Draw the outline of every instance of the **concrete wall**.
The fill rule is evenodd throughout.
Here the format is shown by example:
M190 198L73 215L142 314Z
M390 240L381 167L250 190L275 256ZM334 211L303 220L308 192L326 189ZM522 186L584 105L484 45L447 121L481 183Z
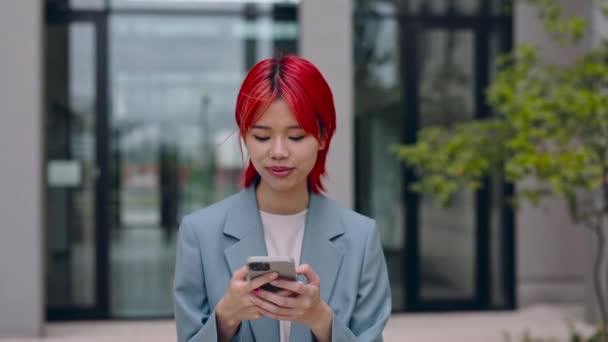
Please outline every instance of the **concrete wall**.
M300 30L300 54L314 63L321 71L332 89L337 113L337 130L332 142L327 164L327 169L329 177L327 185L328 195L347 207L352 207L354 203L354 163L353 159L354 139L353 78L352 35L352 4L350 0L334 0L330 1L301 1L299 10Z
M524 306L539 302L562 302L583 303L585 296L585 288L584 283L586 255L585 250L585 230L570 223L568 215L563 202L556 200L548 200L539 209L526 204L517 214L516 224L517 228L516 252L517 278L517 289L519 305ZM559 48L545 32L534 10L519 1L514 12L515 22L514 31L516 43L535 43L541 47L543 58L549 62L559 64L572 62L575 58L589 48L589 40L587 39L577 46L568 48ZM591 0L560 0L566 13L590 18ZM522 182L518 187L523 188L531 183Z
M42 73L41 50L42 1L38 0L4 1L0 13L0 43L2 47L0 61L0 156L2 163L0 170L0 336L40 336L44 317L44 277L42 257L43 252L42 171L42 146L43 132L41 104Z

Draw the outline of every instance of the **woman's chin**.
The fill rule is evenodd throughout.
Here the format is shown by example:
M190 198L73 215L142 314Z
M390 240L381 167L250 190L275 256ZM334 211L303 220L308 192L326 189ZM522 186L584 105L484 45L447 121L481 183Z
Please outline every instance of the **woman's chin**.
M263 182L266 183L266 186L275 192L291 192L298 188L299 188L298 183L294 182L293 179L286 178L282 179L278 179L271 176L270 179L262 179Z

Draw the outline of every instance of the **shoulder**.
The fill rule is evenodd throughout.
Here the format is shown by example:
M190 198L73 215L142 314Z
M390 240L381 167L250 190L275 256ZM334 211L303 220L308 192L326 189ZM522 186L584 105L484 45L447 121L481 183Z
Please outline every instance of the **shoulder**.
M344 207L331 198L324 196L320 196L322 202L324 207L339 219L344 227L345 233L350 235L354 234L366 237L373 233L376 228L376 221L369 217L359 213L351 209Z
M229 210L233 207L241 193L239 192L209 206L191 212L183 216L182 223L191 226L195 231L199 230L203 227L221 227L225 221Z

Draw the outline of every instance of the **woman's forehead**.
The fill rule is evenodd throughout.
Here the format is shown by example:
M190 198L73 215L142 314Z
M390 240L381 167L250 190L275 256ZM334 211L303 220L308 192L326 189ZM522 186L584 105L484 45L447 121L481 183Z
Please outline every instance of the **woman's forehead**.
M284 100L276 100L267 107L264 112L259 114L259 115L253 123L251 128L274 129L278 128L285 129L299 129L301 127L289 105Z

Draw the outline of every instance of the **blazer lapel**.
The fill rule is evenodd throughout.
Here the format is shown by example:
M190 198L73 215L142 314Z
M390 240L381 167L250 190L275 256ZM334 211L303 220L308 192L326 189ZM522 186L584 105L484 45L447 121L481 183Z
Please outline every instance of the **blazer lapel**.
M224 228L224 234L239 240L224 250L225 257L232 273L245 264L246 260L249 256L263 256L267 255L267 251L264 239L263 229L260 217L255 194L255 189L252 185L238 195L233 206L229 211ZM279 342L279 326L278 321L264 317L257 320L248 321L252 328L256 341Z
M320 295L324 302L328 303L333 290L335 281L343 258L343 252L338 249L332 241L335 238L344 234L344 227L338 216L339 209L334 202L322 196L311 193L302 248L302 252L300 260L300 264L309 264L313 270L317 273L320 278ZM296 323L292 323L290 338L291 341L312 341L312 335L309 328L301 324Z

